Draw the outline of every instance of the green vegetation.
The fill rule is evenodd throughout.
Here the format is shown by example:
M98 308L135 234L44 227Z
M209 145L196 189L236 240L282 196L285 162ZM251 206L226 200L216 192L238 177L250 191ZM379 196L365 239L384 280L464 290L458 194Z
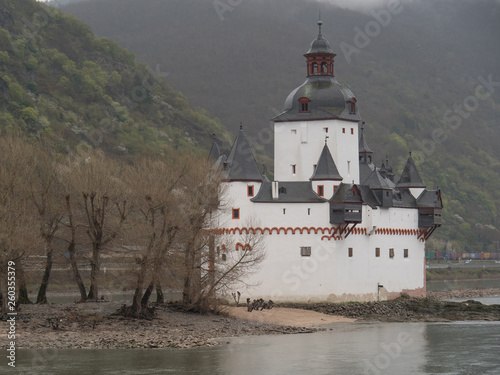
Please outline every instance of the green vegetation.
M356 27L362 30L375 18L368 12L362 13L336 7L322 2L323 33L336 53L335 70L337 79L350 87L358 99L370 147L376 152L374 161L379 165L386 154L396 173L401 173L410 148L428 188L442 188L444 202L443 225L428 241L428 251L489 252L496 248L495 241L499 241L500 177L499 134L500 102L500 49L497 48L499 2L458 0L453 2L401 1L401 12L392 15L388 23L347 61L340 47L342 42L355 46ZM139 2L135 0L90 0L62 8L89 23L97 33L117 40L153 66L168 67L170 84L184 92L194 104L207 108L227 126L236 130L241 120L252 139L260 161L269 164L273 143L268 126L269 120L281 111L286 96L305 79L305 60L303 56L317 32L318 3L299 0L248 1L232 6L219 17L211 1L192 0L153 2ZM477 104L475 97L480 77L495 82L496 86L480 89Z
M164 78L167 72L153 71L145 64L135 62L135 56L110 39L96 37L88 26L73 16L63 14L58 10L33 0L1 0L0 38L0 133L23 133L35 138L42 136L50 138L57 143L61 153L66 154L76 149L99 148L108 153L127 157L150 153L164 154L171 150L179 148L191 150L199 154L206 153L211 141L211 134L216 133L221 139L229 139L220 122L209 117L206 111L192 109L183 95L168 86Z

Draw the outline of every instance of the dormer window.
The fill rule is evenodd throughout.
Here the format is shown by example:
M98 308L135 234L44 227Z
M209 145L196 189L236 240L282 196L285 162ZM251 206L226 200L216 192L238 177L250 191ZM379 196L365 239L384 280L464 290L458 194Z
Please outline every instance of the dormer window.
M279 190L279 194L286 194L286 188L284 187L280 187Z
M350 114L355 114L356 112L356 102L357 102L356 98L352 98L349 103L350 103Z
M310 99L306 97L302 97L298 99L300 108L300 113L306 113L310 112L309 107Z

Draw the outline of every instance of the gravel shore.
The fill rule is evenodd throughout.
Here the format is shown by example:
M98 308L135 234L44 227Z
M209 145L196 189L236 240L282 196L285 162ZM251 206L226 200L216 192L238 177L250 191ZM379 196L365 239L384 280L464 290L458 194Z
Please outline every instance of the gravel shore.
M117 302L93 302L80 304L22 305L17 317L16 338L18 348L40 349L45 348L63 349L144 348L162 348L166 347L181 348L217 345L220 338L253 335L307 333L316 331L319 329L303 326L290 326L279 324L271 324L261 321L248 321L224 315L203 315L179 311L168 305L157 306L155 319L149 320L128 319L111 315L119 309L121 304ZM7 322L3 321L0 324L1 329L0 338L1 342L7 342Z

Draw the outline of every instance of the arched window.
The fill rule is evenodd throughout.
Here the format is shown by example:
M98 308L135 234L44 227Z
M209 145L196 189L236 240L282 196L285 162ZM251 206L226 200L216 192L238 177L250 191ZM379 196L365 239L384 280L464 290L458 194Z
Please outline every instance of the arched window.
M330 72L328 73L333 74L333 63L330 63Z
M327 64L326 62L322 62L321 65L321 73L327 73Z
M313 64L312 62L312 74L318 74L318 65L315 61Z

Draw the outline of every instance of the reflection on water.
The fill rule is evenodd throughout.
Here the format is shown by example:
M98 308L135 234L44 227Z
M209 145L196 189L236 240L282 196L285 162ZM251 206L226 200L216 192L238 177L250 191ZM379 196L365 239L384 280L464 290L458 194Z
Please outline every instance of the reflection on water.
M498 374L500 346L500 322L478 322L460 323L360 323L332 325L329 331L311 334L243 337L223 340L221 345L215 348L185 349L85 350L67 350L53 351L19 350L17 366L21 373L28 374L82 375L91 374L240 374L302 374L335 374L348 375L367 374L371 375L388 374L400 375L455 374ZM5 359L0 357L0 367L5 368Z
M499 322L461 322L450 324L438 324L428 325L425 332L425 338L429 349L427 354L425 370L424 374L474 375L475 374L488 375L499 374L500 361L499 357L500 351L500 326Z

